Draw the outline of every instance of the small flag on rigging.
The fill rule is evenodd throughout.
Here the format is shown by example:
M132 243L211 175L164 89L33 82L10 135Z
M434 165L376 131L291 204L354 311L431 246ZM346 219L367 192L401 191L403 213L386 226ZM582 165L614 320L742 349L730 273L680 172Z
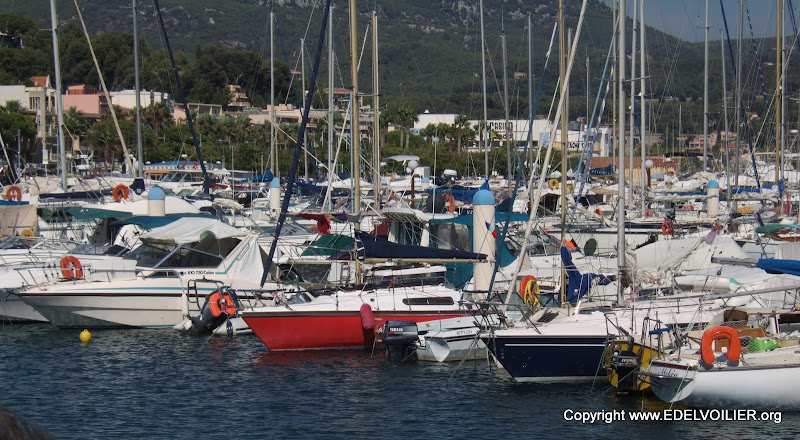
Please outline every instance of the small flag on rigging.
M496 238L498 237L498 233L493 222L491 224L487 222L485 222L488 232L493 236L491 237Z

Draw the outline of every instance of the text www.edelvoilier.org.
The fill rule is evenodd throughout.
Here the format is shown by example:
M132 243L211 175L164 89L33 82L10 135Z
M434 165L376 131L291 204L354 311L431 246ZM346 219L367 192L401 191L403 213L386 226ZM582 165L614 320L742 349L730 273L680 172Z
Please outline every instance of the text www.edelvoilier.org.
M781 411L760 411L749 409L730 410L710 409L665 409L661 411L638 411L616 410L592 411L579 411L568 409L563 412L563 420L580 422L585 424L604 423L608 424L621 421L771 421L777 424L781 423L782 415Z

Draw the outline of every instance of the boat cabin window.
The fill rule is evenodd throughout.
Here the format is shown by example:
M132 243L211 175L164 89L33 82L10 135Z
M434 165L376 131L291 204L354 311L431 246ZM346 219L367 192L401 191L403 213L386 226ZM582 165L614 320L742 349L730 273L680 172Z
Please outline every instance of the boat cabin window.
M217 255L184 246L180 246L169 255L157 264L155 267L160 269L167 268L192 268L196 267L217 268L222 262L223 258Z
M421 223L405 221L396 221L394 227L389 229L396 234L395 236L390 238L398 244L409 245L415 245L419 246L421 242L421 239L424 229Z
M407 298L402 300L403 303L407 305L451 305L455 303L452 297L420 297L418 298Z
M175 248L175 244L162 243L146 242L141 245L126 255L124 259L137 261L138 266L152 267L161 260Z
M447 249L470 250L472 246L469 234L469 230L467 226L453 223L429 223L431 242L431 247L442 249Z
M0 249L27 249L32 247L42 240L36 237L25 237L17 236L15 237L11 237L0 243Z

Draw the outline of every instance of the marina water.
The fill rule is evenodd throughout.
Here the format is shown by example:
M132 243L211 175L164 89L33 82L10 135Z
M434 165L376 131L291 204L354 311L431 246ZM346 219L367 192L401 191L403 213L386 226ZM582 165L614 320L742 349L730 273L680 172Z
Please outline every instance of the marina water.
M50 432L57 439L118 439L335 438L349 439L372 438L504 438L796 438L800 422L799 414L783 412L780 425L769 421L671 421L645 422L623 421L586 423L564 419L564 411L662 411L670 407L651 396L617 396L609 392L607 383L571 385L520 384L485 361L441 364L427 363L391 364L384 359L384 352L344 351L269 352L256 337L202 337L169 330L96 330L90 343L81 344L78 330L59 330L47 324L5 325L0 328L0 375L4 382L1 404Z

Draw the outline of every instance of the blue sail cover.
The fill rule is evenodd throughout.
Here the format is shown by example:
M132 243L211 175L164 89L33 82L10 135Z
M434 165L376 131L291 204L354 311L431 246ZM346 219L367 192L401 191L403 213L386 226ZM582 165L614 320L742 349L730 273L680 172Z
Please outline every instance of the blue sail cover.
M615 173L614 167L613 164L611 164L605 167L601 167L591 168L589 172L590 175L598 176L601 175L610 175Z
M611 279L601 274L581 274L572 261L571 255L569 249L565 246L561 246L561 257L565 267L568 278L568 285L566 295L566 301L570 303L574 303L581 299L588 291L595 279L599 279L599 285L606 285L610 283Z
M756 267L760 268L772 274L781 274L779 273L796 275L800 276L800 260L772 259L774 258L762 258L757 261Z
M480 188L467 190L459 189L431 188L426 191L431 194L437 193L442 194L451 194L455 200L471 203L474 195L480 190L489 190L489 185L488 180L482 184Z
M256 176L251 180L254 182L271 182L274 177L274 176L271 170L269 170L264 173L260 175Z
M327 190L327 186L320 186L299 181L294 183L300 190L302 194L323 194Z
M412 245L403 245L390 242L384 237L372 235L364 231L358 231L357 237L363 249L359 249L359 257L370 258L384 258L388 259L405 258L416 258L422 260L427 258L446 259L486 259L487 255L464 251L445 249L441 249Z

